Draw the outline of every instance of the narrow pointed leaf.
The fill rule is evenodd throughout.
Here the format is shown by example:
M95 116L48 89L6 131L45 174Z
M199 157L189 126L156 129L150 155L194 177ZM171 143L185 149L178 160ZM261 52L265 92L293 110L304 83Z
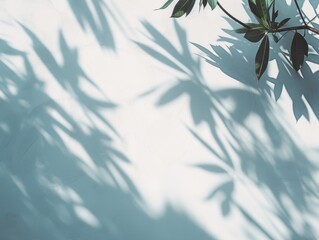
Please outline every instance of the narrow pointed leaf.
M264 26L258 23L247 23L248 26L252 29L265 29Z
M247 32L248 30L249 32L249 29L244 27L245 28L240 28L235 30L236 33L242 34Z
M186 15L186 16L190 13L194 6L196 0L179 0L175 6L173 12L172 17L177 18L183 16L185 13Z
M266 4L268 5L268 9L269 8L274 4L274 0L267 0Z
M266 0L256 0L256 6L259 14L262 21L262 23L267 29L269 26L269 16Z
M243 27L245 28L240 28L235 30L235 32L240 33L247 33L249 31L257 30L261 31L265 31L266 30L263 25L254 23L246 23L247 26L249 26L249 28Z
M267 1L266 6L268 6L268 15L271 16L269 14L272 6L274 10L275 6L275 5L273 0L271 1Z
M268 11L266 0L256 0L256 6L260 17L263 18L267 19Z
M265 71L267 67L269 59L269 39L267 35L266 35L260 45L256 55L255 62L255 67L256 75L258 79L259 80Z
M204 6L203 7L205 8L207 6L208 0L200 0L200 7Z
M208 2L212 10L214 10L217 5L217 0L208 0Z
M279 14L278 10L276 11L274 11L272 15L272 21L274 22L278 16L278 12Z
M244 37L248 40L252 42L258 42L264 37L265 33L263 30L256 29L256 30L254 29L252 30L248 30L245 35Z
M260 19L261 17L259 13L256 5L253 0L248 0L249 6L251 11L256 17Z
M165 9L175 0L169 0L160 8L158 9Z
M291 19L289 18L287 18L283 20L278 24L278 28L282 27L283 26L287 23L289 23L287 22Z
M290 56L291 61L294 68L297 71L301 68L304 62L304 57L307 56L308 56L308 44L306 40L300 33L296 32L292 41Z

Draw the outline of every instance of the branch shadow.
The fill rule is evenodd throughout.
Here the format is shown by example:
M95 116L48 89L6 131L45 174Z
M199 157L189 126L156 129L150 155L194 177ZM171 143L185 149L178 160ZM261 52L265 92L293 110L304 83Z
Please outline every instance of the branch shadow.
M5 240L22 239L74 240L87 239L156 239L160 240L179 239L213 239L186 214L168 205L162 215L155 217L148 212L142 197L127 171L132 165L131 159L118 147L121 136L106 116L116 110L118 105L107 99L104 93L100 92L103 98L97 99L80 86L85 83L100 91L93 81L84 71L79 63L76 48L71 48L61 32L59 42L63 60L61 64L50 50L32 30L20 24L27 37L31 39L34 53L61 88L71 96L66 98L53 97L46 92L47 79L40 78L28 54L12 47L7 41L0 39L0 188L1 195L0 224L0 238ZM22 62L23 71L15 63L16 59ZM85 121L79 121L78 114L85 117Z
M318 220L317 214L313 207L313 202L318 202L318 185L315 177L319 168L300 146L299 142L291 133L285 122L281 119L278 108L271 95L273 84L277 90L282 83L287 89L299 112L304 113L303 105L297 102L300 95L307 96L306 90L311 87L305 78L302 83L308 86L295 90L294 84L301 80L299 76L288 68L283 69L279 66L279 75L277 79L264 79L258 82L254 74L253 67L250 72L247 67L254 56L253 46L238 35L234 36L233 32L225 30L231 37L221 37L221 41L231 43L230 47L212 46L212 50L197 44L193 44L206 55L205 60L233 79L242 83L244 87L226 87L220 90L215 90L211 88L202 76L199 59L191 54L185 30L175 21L174 26L177 38L181 47L180 51L162 34L148 22L142 22L148 37L148 44L136 41L137 45L153 58L165 66L178 72L182 77L177 77L171 87L162 94L156 104L160 107L171 104L182 96L187 96L189 100L189 110L195 125L204 124L209 128L211 138L210 142L190 127L187 127L194 140L201 144L212 156L212 160L208 163L201 163L195 166L214 175L222 175L226 180L210 192L205 200L213 200L219 202L221 213L225 219L235 212L240 213L247 224L242 228L248 238L255 240L257 236L269 239L315 239L317 232L308 215ZM253 185L262 193L272 209L270 214L268 209L261 204L254 209L271 215L274 220L284 227L284 231L279 230L275 224L271 224L271 228L265 225L260 216L256 216L253 212L236 197L236 191L242 184ZM150 91L140 96L146 97L155 91ZM301 228L296 227L296 222L301 223ZM249 188L243 192L250 195ZM308 69L306 64L303 73ZM297 215L291 214L293 210Z

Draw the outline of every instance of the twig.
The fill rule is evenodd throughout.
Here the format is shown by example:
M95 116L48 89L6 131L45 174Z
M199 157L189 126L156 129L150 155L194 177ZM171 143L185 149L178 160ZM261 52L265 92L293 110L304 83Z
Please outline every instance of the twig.
M297 1L298 0L294 0L296 6L300 15L303 22L306 27L307 25L307 24L304 18L301 10Z
M230 14L218 1L217 3L218 7L228 16L236 22L246 28L250 29L251 27L239 20Z
M284 28L278 29L271 29L268 31L272 33L281 32L291 31L300 30L307 30L312 32L316 34L319 34L319 30L315 28L311 27L307 25L306 26L302 25L303 26L296 26Z

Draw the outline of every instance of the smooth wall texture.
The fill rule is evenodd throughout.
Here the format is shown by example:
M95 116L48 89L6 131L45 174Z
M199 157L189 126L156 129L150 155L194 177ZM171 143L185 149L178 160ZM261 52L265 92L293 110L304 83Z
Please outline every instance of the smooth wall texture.
M270 239L319 239L319 210L318 187L319 147L319 114L318 43L315 36L307 35L312 48L300 75L293 71L283 54L287 52L290 35L279 45L272 44L271 61L267 74L258 82L255 76L253 64L258 45L246 41L231 29L238 27L218 10L194 11L189 17L176 20L169 18L171 11L153 11L163 4L163 0L0 0L0 240L147 240ZM245 11L246 1L223 0L224 6L245 22L250 18ZM284 17L298 15L290 1L280 1ZM300 1L308 15L314 17L317 1ZM291 24L298 23L298 17L291 19Z

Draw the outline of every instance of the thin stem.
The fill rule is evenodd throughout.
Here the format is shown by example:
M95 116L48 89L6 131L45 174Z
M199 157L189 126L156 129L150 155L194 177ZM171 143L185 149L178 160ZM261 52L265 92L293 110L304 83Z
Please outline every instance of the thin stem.
M307 25L307 24L304 18L301 10L297 1L298 0L294 0L296 6L300 15L303 22L306 27Z
M303 26L296 26L284 28L278 29L270 29L269 32L274 33L278 32L282 32L298 30L307 30L312 32L316 34L319 34L319 30L315 28L311 27L307 25L306 26L302 25Z
M316 19L319 15L319 14L316 13L316 17L315 15L312 19L308 20L307 24L311 23L312 21Z
M218 7L228 16L236 22L246 28L250 29L251 27L244 23L239 20L232 15L218 2L217 3Z

